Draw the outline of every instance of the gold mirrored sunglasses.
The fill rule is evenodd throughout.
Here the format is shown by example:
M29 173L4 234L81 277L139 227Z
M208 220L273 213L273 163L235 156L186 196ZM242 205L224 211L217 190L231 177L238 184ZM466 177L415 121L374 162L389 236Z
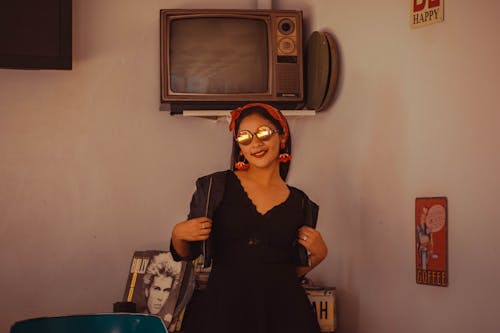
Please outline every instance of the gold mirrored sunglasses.
M273 134L281 132L278 130L280 129L271 129L270 127L266 126L260 126L255 133L250 132L252 131L247 130L243 130L239 131L235 139L239 144L243 145L247 145L251 143L253 139L254 136L258 138L259 140L263 141L267 141L271 138Z

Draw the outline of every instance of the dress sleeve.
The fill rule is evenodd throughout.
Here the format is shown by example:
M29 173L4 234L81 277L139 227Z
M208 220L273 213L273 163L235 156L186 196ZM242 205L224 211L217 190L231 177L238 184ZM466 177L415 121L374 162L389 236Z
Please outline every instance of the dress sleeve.
M170 251L174 260L178 262L183 260L188 261L196 259L200 254L201 252L201 248L200 243L202 242L190 242L190 255L187 257L182 257L175 249L172 243L172 240L170 240Z
M172 243L172 240L170 240L170 246L169 246L171 254L174 260L175 261L177 262L182 260L184 258L182 257L181 257L175 249Z
M226 178L231 171L220 171L197 179L196 184L196 189L192 196L190 204L190 210L188 215L188 219L206 216L213 218L215 211L223 198L225 188ZM211 266L212 254L211 236L207 240L190 242L190 253L189 257L183 258L175 251L171 241L170 247L173 257L177 260L193 260L200 256L203 252L204 256L204 267Z
M199 178L196 182L196 189L192 196L190 204L190 210L187 218L188 220L197 217L203 216L203 209L202 205L206 200L206 195L203 190L203 179ZM173 245L171 239L170 244L170 250L175 261L188 260L194 260L201 254L201 250L202 242L198 241L189 242L190 249L190 253L188 257L182 257L175 249Z
M318 216L319 206L307 197L306 193L301 192L302 196L302 207L303 211L304 225L314 228L316 228L317 220ZM295 244L296 248L296 266L311 266L309 255L307 249L298 242Z

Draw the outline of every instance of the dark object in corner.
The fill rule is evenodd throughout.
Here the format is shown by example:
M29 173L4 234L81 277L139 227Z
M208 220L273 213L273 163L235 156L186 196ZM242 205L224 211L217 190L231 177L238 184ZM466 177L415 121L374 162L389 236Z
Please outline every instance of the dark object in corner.
M115 302L113 305L113 312L116 313L137 313L136 304L137 303L124 301L118 301L120 302Z
M72 0L27 0L23 1L0 1L0 68L27 69L72 69Z

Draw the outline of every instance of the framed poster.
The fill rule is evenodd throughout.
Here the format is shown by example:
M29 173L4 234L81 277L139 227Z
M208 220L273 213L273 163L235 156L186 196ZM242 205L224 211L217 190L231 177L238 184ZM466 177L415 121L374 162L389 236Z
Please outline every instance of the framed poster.
M448 222L447 197L429 197L427 198L417 198L415 206L415 228L416 242L415 246L416 260L416 283L421 284L446 287L448 284L448 248L447 240Z
M440 23L444 21L444 0L411 0L410 25L411 28L417 28L437 23Z

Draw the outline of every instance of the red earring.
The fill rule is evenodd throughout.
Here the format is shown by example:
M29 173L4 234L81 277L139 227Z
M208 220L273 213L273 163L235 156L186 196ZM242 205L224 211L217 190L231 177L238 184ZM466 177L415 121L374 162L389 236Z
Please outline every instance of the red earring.
M247 170L250 166L246 159L241 151L240 150L238 162L237 160L234 165L234 167L238 170Z
M286 153L280 153L278 157L278 161L282 163L286 163L290 161L292 158L293 157L289 154L285 152Z

